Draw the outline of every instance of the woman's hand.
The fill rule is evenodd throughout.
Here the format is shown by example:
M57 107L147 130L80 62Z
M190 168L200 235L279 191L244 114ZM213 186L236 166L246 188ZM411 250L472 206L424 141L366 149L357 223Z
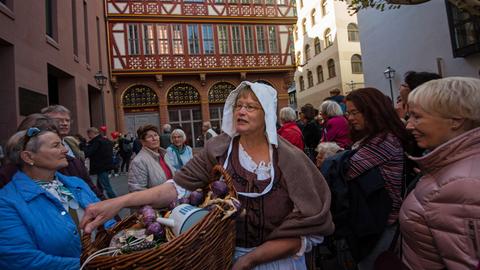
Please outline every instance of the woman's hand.
M123 204L122 197L112 199L103 201L89 205L85 210L84 216L80 224L80 228L82 228L85 233L90 233L99 226L103 224L107 221L111 219L124 207Z
M319 168L321 168L322 165L324 160L325 160L325 154L323 153L318 153L316 157L316 166Z
M232 268L232 270L249 270L253 268L254 266L250 260L249 255L250 253L240 257L234 264Z

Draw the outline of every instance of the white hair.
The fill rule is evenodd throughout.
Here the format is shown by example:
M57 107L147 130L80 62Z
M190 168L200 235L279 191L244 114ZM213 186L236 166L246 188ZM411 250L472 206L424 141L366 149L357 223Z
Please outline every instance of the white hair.
M173 136L177 134L181 136L182 137L184 142L186 141L186 136L185 132L181 129L175 129L171 132L170 136L170 140L172 144L173 142Z
M333 142L321 142L323 143L319 143L315 150L319 153L317 154L323 154L325 159L326 158L327 158L334 155L335 154L339 151L345 150L344 149L340 147L340 146Z
M425 112L432 113L445 118L459 118L464 119L472 123L474 128L480 126L480 79L465 77L449 77L430 81L423 84L414 89L408 96L408 105L416 105L422 108Z
M320 113L324 114L329 117L340 116L344 114L341 107L337 102L330 100L326 100L320 105L319 109Z
M297 117L295 111L290 107L284 107L280 110L279 115L279 117L281 122L286 122L295 121Z

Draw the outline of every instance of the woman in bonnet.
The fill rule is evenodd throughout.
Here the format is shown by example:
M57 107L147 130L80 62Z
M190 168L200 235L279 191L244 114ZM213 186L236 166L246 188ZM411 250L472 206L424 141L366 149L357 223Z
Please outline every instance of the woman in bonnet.
M228 97L225 104L222 128L224 133L209 140L204 149L182 168L171 181L153 188L99 203L88 208L81 225L87 233L115 215L122 208L150 204L156 207L162 207L193 190L207 186L210 173L214 165L221 163L234 180L234 186L238 192L244 213L236 218L236 246L233 269L306 269L304 253L310 250L313 245L322 241L322 236L331 234L334 228L330 212L330 192L323 177L306 155L285 140L277 136L276 127L277 93L272 87L259 83L242 82ZM297 176L301 170L302 177Z

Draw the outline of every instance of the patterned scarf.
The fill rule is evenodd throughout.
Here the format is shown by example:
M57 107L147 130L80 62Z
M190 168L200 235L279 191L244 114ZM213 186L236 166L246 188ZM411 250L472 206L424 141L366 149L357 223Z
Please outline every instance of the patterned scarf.
M184 146L186 145L182 145L182 148L180 149L176 146L172 144L171 146L173 151L175 152L179 165L180 169L184 165L182 160L180 156L181 155L185 152L187 147Z

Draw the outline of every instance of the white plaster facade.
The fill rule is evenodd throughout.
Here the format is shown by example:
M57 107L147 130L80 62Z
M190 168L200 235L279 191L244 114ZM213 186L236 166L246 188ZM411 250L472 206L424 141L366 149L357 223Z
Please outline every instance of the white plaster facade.
M480 53L475 54L462 58L454 58L453 56L445 1L433 0L423 4L411 6L402 6L398 9L381 12L373 9L363 10L358 15L361 43L363 55L363 66L366 85L375 87L383 91L386 95L390 96L389 83L382 74L389 65L397 71L393 82L393 95L395 99L398 95L398 89L403 80L404 73L410 70L435 72L445 76L464 76L479 77L480 65Z
M347 5L345 2L334 0L319 0L315 1L307 0L302 1L297 1L297 35L294 34L295 42L295 55L301 60L297 62L297 69L295 73L296 92L298 108L309 102L317 108L325 98L330 96L329 92L334 89L340 89L343 94L347 93L354 88L363 87L363 73L353 73L351 61L353 54L362 57L361 49L359 41L349 41L347 28L349 24L357 25L357 20L356 15L352 16L348 14ZM335 64L335 76L330 78L327 63L328 59L333 59ZM327 48L325 40L325 30L330 29L332 40L332 45ZM320 38L321 51L316 55L315 46L315 38ZM317 69L321 64L323 72L323 83L317 75ZM308 75L308 71L311 71L313 76L313 85L309 88ZM310 47L310 59L306 60L305 47L308 43ZM304 35L302 26L304 19L306 23L306 32ZM305 87L302 91L300 80L303 77ZM315 23L312 25L312 12L315 13ZM324 8L325 12L321 9Z

